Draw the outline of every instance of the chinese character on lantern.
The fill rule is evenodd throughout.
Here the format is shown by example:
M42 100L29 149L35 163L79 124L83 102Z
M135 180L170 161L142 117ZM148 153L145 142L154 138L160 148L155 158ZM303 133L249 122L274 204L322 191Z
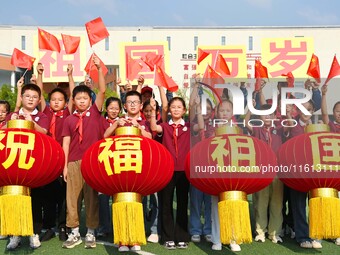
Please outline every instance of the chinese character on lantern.
M109 138L105 139L105 141L101 143L99 147L104 147L104 148L98 157L100 163L104 163L105 170L109 176L113 174L118 174L124 171L133 171L136 173L142 173L142 161L141 138L135 137L120 137L118 138ZM113 158L113 162L114 172L110 163L110 158ZM111 149L113 145L114 150Z

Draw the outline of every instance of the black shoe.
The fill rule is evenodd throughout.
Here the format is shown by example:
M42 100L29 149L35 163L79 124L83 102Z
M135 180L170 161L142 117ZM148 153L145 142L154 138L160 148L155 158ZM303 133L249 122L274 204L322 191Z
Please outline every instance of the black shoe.
M187 249L188 247L188 243L184 242L178 242L177 244L177 248L182 249Z
M41 242L44 242L49 240L54 237L55 237L55 233L52 229L48 229L42 236L40 239Z
M175 249L176 249L176 246L174 242L172 241L169 241L165 242L164 246L165 248L170 250Z
M66 229L64 228L60 228L59 233L59 240L65 242L67 239Z

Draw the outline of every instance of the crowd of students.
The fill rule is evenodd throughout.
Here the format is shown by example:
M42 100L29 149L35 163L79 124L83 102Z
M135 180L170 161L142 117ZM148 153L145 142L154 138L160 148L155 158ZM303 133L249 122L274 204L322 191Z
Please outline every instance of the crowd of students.
M30 84L23 84L23 77L18 82L18 96L15 110L11 113L9 102L0 99L0 128L6 128L7 120L22 119L33 121L35 130L51 136L63 147L66 160L62 176L51 183L42 187L32 189L32 207L34 235L30 236L30 246L34 249L40 247L42 241L48 241L58 232L63 248L72 248L82 243L79 227L83 223L87 229L85 237L85 248L96 248L96 237L112 235L112 220L109 206L111 197L93 190L83 179L80 168L82 157L87 149L98 140L114 135L117 128L124 126L133 126L139 129L142 136L157 140L169 150L175 163L174 174L168 185L157 193L143 199L145 218L151 220L150 234L146 240L153 243L161 243L167 249L187 249L190 241L197 243L204 237L205 241L212 243L212 250L221 250L218 213L218 197L208 195L192 186L185 174L185 158L193 141L197 142L213 136L215 127L211 124L214 118L234 121L240 116L233 116L233 104L226 94L222 94L222 100L215 104L208 98L204 115L202 114L200 94L202 90L200 83L194 83L188 109L183 98L173 96L162 87L158 87L161 105L154 98L153 88L144 85L143 75L139 77L136 90L129 83L121 87L121 98L111 97L105 99L106 82L98 58L93 57L93 63L98 69L98 91L95 95L86 82L76 86L72 76L73 66L68 64L67 71L69 82L60 84L49 93L47 103L43 96L43 64L37 64L37 78L33 77ZM284 235L288 229L302 248L322 248L321 241L310 239L306 214L306 204L307 194L287 187L276 177L269 186L253 195L255 222L255 241L265 242L267 237L274 243L282 243ZM249 111L244 116L246 125L245 134L256 137L264 141L276 152L285 141L304 132L304 126L311 124L311 115L307 115L291 106L286 107L287 116L282 116L279 110L271 115L260 117L264 124L262 128L248 125L251 115ZM332 121L328 116L326 98L327 86L323 86L320 93L320 84L307 79L305 86L313 91L313 99L303 105L311 114L321 108L322 114L322 121L330 126L332 132L340 132L340 101L334 105ZM254 106L265 111L272 106L262 93L263 83L261 88L254 96ZM272 127L272 122L267 119L296 119L297 125L279 126ZM119 243L118 251L139 251L142 247L137 243ZM7 250L15 250L21 244L21 236L10 236ZM230 239L230 247L232 251L241 251L240 244ZM86 214L85 223L81 222L80 213L83 200ZM176 216L174 216L173 200L175 195L177 200ZM281 81L278 85L278 91L288 84ZM247 90L242 83L241 88L246 97ZM184 117L189 109L189 121ZM334 243L340 245L339 237ZM203 215L204 223L200 220Z

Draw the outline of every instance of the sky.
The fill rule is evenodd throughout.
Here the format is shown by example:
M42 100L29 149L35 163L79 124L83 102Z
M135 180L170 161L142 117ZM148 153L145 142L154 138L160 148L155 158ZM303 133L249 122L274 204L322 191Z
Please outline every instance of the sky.
M45 0L7 0L1 2L0 15L0 25L58 26L83 26L87 22L100 16L107 27L144 26L302 26L325 25L340 25L340 0L334 0L211 0L53 0L49 1Z

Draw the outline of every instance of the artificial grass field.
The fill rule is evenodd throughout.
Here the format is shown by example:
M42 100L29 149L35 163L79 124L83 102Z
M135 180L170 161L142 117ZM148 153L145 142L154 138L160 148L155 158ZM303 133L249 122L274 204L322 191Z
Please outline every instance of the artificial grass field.
M215 251L211 250L211 244L204 241L204 237L200 243L189 243L188 249L167 250L160 244L148 244L142 247L142 251L137 254L151 255L153 254L162 255L172 255L176 254L187 255L195 255L214 254L218 255L223 254L261 255L271 255L312 254L333 255L340 254L340 246L336 246L332 240L326 240L322 241L323 249L306 249L300 248L296 242L288 236L283 237L284 244L274 244L267 238L265 243L259 243L254 241L250 244L241 244L242 251L236 253L231 251L228 246L224 246L221 251ZM113 245L113 236L109 236L104 238L97 238L97 247L94 249L84 249L84 242L72 249L66 249L61 247L62 243L57 236L46 242L43 242L41 247L33 251L29 246L29 241L28 237L24 237L20 248L18 248L14 251L7 251L6 246L9 240L0 240L0 254L29 254L44 255L48 254L57 255L73 255L94 254L99 255L128 254L136 254L135 252L127 252L123 253L119 252L117 247ZM250 196L248 196L251 218L253 218L252 201ZM83 238L85 235L86 231L82 225L80 231ZM82 217L84 220L84 215L82 212Z

